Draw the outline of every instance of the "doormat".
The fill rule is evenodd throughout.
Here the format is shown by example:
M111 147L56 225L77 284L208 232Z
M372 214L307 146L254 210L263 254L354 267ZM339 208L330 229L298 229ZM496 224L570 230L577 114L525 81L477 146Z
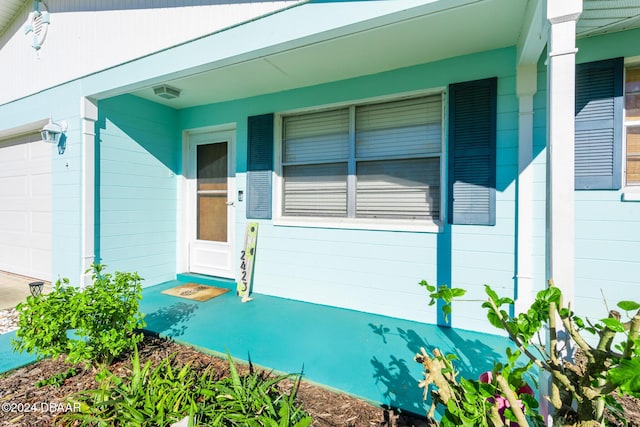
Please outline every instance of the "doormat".
M169 295L203 302L223 294L229 291L229 289L215 287L193 283L188 283L162 291L161 293Z

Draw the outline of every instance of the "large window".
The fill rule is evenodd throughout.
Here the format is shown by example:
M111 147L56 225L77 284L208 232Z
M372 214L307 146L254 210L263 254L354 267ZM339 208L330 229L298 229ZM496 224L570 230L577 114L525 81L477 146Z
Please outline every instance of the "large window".
M331 110L284 116L282 126L282 215L292 217L319 217L381 219L402 219L431 220L440 218L442 133L443 121L442 94L372 104L353 105Z
M625 119L626 141L626 185L640 185L640 66L627 68L625 82Z

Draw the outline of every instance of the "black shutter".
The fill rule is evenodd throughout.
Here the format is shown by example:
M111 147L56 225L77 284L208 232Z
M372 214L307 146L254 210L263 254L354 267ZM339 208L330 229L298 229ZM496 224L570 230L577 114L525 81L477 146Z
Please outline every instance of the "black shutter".
M575 142L575 189L619 189L621 185L623 112L623 81L624 61L622 57L608 60L576 65Z
M496 109L497 77L483 80L452 84L449 88L449 222L454 224L495 225L496 185Z
M272 219L272 182L273 160L274 126L274 113L262 115L249 117L248 122L247 176L247 208L246 215L248 219Z

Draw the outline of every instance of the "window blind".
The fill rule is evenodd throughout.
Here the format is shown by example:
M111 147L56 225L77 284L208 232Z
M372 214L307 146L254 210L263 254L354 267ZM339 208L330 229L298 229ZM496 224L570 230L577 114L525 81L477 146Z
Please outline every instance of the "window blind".
M323 161L322 162L341 160L346 161L349 155L349 109L314 113L301 116L295 116L284 118L284 163L302 162L306 163Z

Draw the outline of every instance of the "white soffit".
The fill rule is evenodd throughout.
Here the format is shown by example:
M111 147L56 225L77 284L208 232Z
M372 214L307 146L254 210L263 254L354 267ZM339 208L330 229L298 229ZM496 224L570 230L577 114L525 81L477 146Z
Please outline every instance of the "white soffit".
M154 95L151 87L133 91L134 95L180 109L188 107L270 93L356 77L478 52L516 45L521 29L526 10L527 0L491 0L466 3L466 5L410 18L366 29L360 29L349 34L327 39L269 55L185 77L164 82L183 90L179 99L163 100Z
M26 1L27 0L0 0L0 36L6 30L13 20L17 17L20 12Z
M640 0L585 0L583 4L583 11L577 25L577 37L585 37L621 31L640 27Z

